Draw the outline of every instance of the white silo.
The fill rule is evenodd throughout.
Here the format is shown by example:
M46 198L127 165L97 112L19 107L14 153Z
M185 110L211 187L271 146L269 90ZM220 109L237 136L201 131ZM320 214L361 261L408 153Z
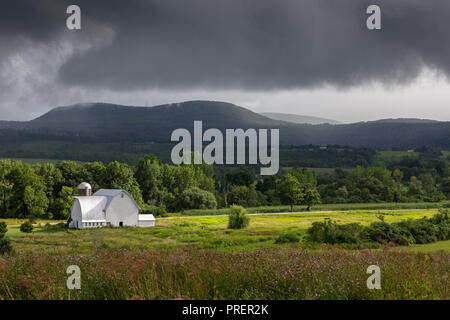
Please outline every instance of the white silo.
M77 191L78 196L92 196L92 188L90 184L86 182L82 182L77 188L78 192Z

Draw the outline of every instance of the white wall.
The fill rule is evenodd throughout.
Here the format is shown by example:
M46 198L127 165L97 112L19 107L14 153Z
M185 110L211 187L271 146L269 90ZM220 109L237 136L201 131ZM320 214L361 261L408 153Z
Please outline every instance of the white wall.
M82 220L81 207L79 201L76 199L75 199L73 204L71 212L71 216L73 223L73 227L76 228L78 222L78 228L81 229L83 228L82 224Z
M132 199L131 199L126 193L122 192L114 197L107 209L106 214L106 221L111 223L112 226L119 226L119 222L123 222L123 226L138 226L138 214L139 210Z
M154 227L155 225L155 221L153 220L139 220L139 227Z

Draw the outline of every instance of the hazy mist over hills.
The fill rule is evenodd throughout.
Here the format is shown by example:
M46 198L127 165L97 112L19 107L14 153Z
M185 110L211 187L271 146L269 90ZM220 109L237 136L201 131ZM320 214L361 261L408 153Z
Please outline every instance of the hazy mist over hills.
M343 123L335 120L334 120L317 117L293 114L281 113L273 113L265 112L261 114L272 119L279 120L296 123L303 124L341 124Z

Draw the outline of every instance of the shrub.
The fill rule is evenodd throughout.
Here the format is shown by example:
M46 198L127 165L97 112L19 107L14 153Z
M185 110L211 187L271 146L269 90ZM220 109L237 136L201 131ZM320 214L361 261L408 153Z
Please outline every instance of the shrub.
M448 215L448 210L441 209L439 213L428 219L427 218L412 220L412 219L405 221L389 224L385 222L382 216L379 217L381 221L373 223L366 227L361 226L355 223L349 224L339 225L327 218L324 222L314 222L307 232L307 241L319 243L340 244L363 244L369 242L383 244L393 243L399 245L406 245L415 243L420 244L430 243L442 240L446 240L450 239L450 219Z
M404 245L408 244L408 240L403 236L398 228L394 225L389 224L383 221L375 222L370 225L364 229L363 234L363 238L371 241L386 244L390 242L398 244Z
M7 226L5 222L0 222L0 238L4 235L6 234L7 230Z
M314 222L307 232L307 241L311 242L328 243L332 244L349 243L356 243L360 242L360 235L363 229L359 224L355 223L348 224L342 225L338 225L330 219L325 219L325 222Z
M205 190L203 190L197 187L193 187L185 190L180 194L178 203L181 209L213 209L217 207L217 203L214 194Z
M139 213L142 214L153 214L156 218L156 216L163 217L168 217L166 208L164 205L160 206L157 206L145 205L144 209Z
M415 220L410 219L406 221L399 222L394 224L400 231L405 237L409 238L411 243L423 244L435 242L441 240L445 240L450 238L450 220L448 214L448 210L441 209L439 213L428 219L426 218Z
M12 251L12 247L10 243L10 240L4 238L7 231L7 226L5 222L0 222L0 255L2 254L9 253Z
M306 238L308 242L327 243L332 243L330 242L331 236L331 229L337 224L330 219L325 219L324 222L313 222L311 227L307 230L307 236Z
M243 207L239 206L231 206L230 212L229 215L229 219L228 228L235 229L240 229L244 228L248 226L250 221L250 217L248 216L247 212Z
M0 239L0 255L13 252L12 251L12 247L9 239L1 238Z
M240 205L244 207L251 207L259 205L258 200L258 194L256 190L252 187L242 186L234 186L228 194L227 197L228 203L236 205Z
M432 224L425 219L415 220L410 219L396 224L395 225L403 236L409 240L409 243L414 243L421 244L430 243L438 241L437 233L437 228Z
M20 227L20 231L26 233L31 233L33 230L33 226L31 222L29 221L25 221Z
M275 243L277 244L290 243L296 243L300 241L299 237L294 233L289 233L281 235L276 239Z
M431 223L437 225L438 232L438 236L439 240L445 240L450 239L450 223L449 210L447 209L441 208L440 210L439 208L439 213L435 214L432 218L430 218Z

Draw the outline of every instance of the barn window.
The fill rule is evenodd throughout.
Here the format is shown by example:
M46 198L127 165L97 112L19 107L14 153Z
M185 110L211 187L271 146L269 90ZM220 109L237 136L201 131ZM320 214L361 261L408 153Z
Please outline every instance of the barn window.
M124 194L122 192L121 197L122 198L124 198Z

